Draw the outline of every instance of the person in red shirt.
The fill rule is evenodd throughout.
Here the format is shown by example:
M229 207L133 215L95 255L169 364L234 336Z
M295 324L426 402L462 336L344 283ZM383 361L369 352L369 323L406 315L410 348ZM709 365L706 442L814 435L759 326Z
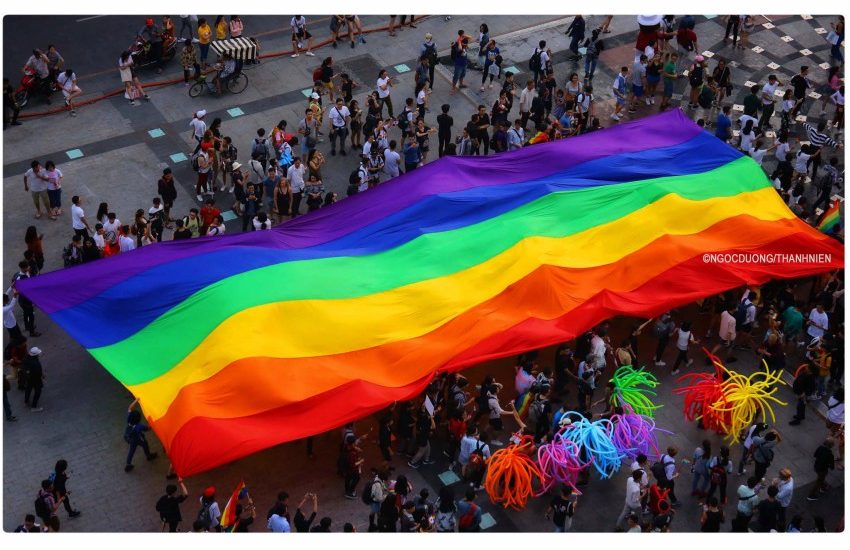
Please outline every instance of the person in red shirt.
M449 447L446 452L450 458L452 466L456 461L458 452L460 448L460 441L466 434L467 428L471 415L464 411L456 410L451 413L448 425L448 429L451 436L449 442Z
M205 200L205 205L200 210L200 215L202 226L200 233L201 235L205 235L208 228L221 213L220 209L215 206L214 199L209 198Z
M680 58L683 59L687 57L687 52L699 51L697 36L694 30L689 28L682 28L680 27L677 32L676 36L678 45L680 50L684 50L684 52L680 51Z

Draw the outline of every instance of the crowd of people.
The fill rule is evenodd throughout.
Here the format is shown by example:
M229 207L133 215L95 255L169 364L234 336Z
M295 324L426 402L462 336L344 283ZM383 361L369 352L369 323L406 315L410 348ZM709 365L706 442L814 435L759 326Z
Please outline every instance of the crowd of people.
M325 57L313 74L313 88L294 130L285 119L270 128L260 127L241 155L218 117L207 124L206 110L194 111L190 124L196 205L174 210L178 194L172 169L163 169L150 202L122 223L113 206L101 201L93 218L82 196L73 195L69 211L72 236L60 253L66 268L173 239L214 238L226 233L224 210L240 218L242 231L262 230L337 202L337 193L326 190L322 171L327 154L353 157L346 196L356 195L444 156L489 155L602 130L593 80L611 17L587 34L585 19L577 15L568 28L570 58L584 58L584 74L554 75L554 51L542 39L529 55L530 78L521 84L507 71L497 42L483 23L474 36L459 29L448 50L452 94L466 87L467 73L481 70L480 93L497 86L492 105L481 104L468 121L455 123L449 104L429 104L440 56L431 32L419 48L412 95L398 92L399 82L382 69L372 87L337 71L333 56ZM476 500L487 474L487 460L495 449L517 443L517 433L530 434L539 445L571 421L615 415L606 375L614 366L650 364L664 369L671 340L676 348L671 374L693 363L688 351L699 343L693 310L685 308L651 320L654 349L637 351L644 323L615 338L608 322L557 348L552 361L541 361L538 351L519 356L513 393L490 374L474 385L461 374L438 375L420 398L397 404L377 415L380 463L366 468L365 435L357 435L352 424L342 429L337 468L345 497L368 505L369 531L479 531L482 513ZM659 110L671 108L676 81L687 78L686 111L697 117L697 123L762 165L771 151L777 162L769 177L795 214L815 225L843 182L841 160L844 95L841 48L831 48L832 66L819 86L806 65L785 84L775 73L751 87L737 121L732 122L732 66L718 54L708 61L700 52L693 17L664 17L659 27L638 32L633 65L623 65L613 84L613 123L649 112L660 94ZM813 401L822 401L828 413L822 445L811 450L817 481L808 498L814 500L830 494L825 479L830 470L843 467L844 411L843 398L843 271L803 281L778 282L712 297L700 303L699 315L709 316L704 340L730 364L746 353L774 368L793 371L797 410L791 425L801 426ZM821 520L786 514L794 489L794 474L776 453L790 430L757 422L745 432L741 449L702 443L687 462L673 445L654 462L644 455L630 465L623 510L610 527L631 532L671 530L678 502L676 483L691 463L693 495L702 505L701 530L766 531L824 530ZM4 324L11 339L4 352L27 406L37 413L44 379L40 348L31 346L18 325L14 307L20 308L30 340L39 336L33 304L14 290L15 280L36 276L44 265L43 235L32 225L25 234L26 251L4 299ZM211 28L204 18L181 17L183 25L177 34L169 17L162 28L150 19L142 31L158 56L157 38L176 39L196 27L200 50L180 57L186 80L206 67L210 41L243 35L239 16L219 17ZM24 176L24 190L32 195L36 219L64 220L61 171L52 160L34 160ZM70 517L80 514L68 504L66 462L60 460L52 477L42 482L35 508L18 530L59 530L58 509L63 503ZM332 518L325 516L317 524L318 496L307 492L291 516L285 490L265 517L270 531L332 531ZM397 455L413 469L444 460L465 482L462 496L445 486L433 501L427 487L417 492L404 474L394 474ZM570 531L579 500L571 487L557 488L545 515L558 531ZM176 531L182 519L180 506L190 495L181 479L170 485L156 506L165 530ZM192 531L220 531L221 509L212 486L199 495L200 508ZM153 461L141 417L131 404L127 419L128 473L138 447ZM346 33L352 47L365 40L358 16L331 16L334 49ZM728 38L734 49L748 46L755 16L726 16ZM294 56L315 54L304 16L291 20ZM247 531L257 518L253 501L246 493L236 509L237 522L225 530ZM122 77L131 100L145 93L129 58L122 55ZM63 68L49 54L34 53L28 66L39 73ZM821 119L796 120L807 101L820 101ZM754 473L728 493L736 462L739 477L751 463ZM71 69L66 102L73 112L76 78ZM5 419L15 421L8 397L9 381L4 377ZM520 413L513 398L529 393L532 405ZM388 32L392 37L407 21L393 16ZM844 34L842 16L832 26L840 44ZM841 224L833 235L844 238ZM585 472L578 485L591 481ZM817 88L819 100L808 95ZM778 129L771 121L779 113Z

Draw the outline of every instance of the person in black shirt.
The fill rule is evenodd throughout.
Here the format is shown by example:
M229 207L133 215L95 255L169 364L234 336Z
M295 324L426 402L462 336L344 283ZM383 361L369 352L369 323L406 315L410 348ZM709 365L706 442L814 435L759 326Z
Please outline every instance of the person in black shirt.
M240 533L245 533L249 532L249 527L254 522L256 515L256 509L250 497L248 500L248 505L244 507L242 504L237 504L235 508L236 521L231 530L231 532Z
M319 525L314 526L310 531L315 533L320 532L325 533L329 533L331 532L330 528L332 523L332 519L326 516L320 519Z
M796 414L788 424L795 425L799 425L805 418L808 398L815 392L815 380L811 372L808 364L803 364L799 370L798 374L794 380L792 386L792 390L797 398Z
M546 512L546 519L552 518L556 532L568 532L571 528L576 503L572 495L572 487L568 485L564 485L561 490L561 494L553 498Z
M776 496L778 493L778 487L771 485L767 490L767 499L759 503L757 508L758 512L758 521L757 523L759 532L768 532L778 529L779 516L781 509L781 504L777 501Z
M453 118L448 113L450 109L450 104L442 104L441 109L442 113L437 116L438 132L438 153L439 157L444 157L446 147L451 141L451 129L453 125Z
M502 87L501 91L505 93L507 98L507 110L508 114L511 111L515 95L516 95L516 85L514 81L514 74L510 71L505 72L505 81Z
M807 77L809 66L802 66L799 74L796 75L789 81L794 90L794 96L796 100L796 103L791 112L790 117L792 121L795 119L805 100L807 91L810 86L810 83Z
M313 493L306 493L297 507L294 518L294 525L296 532L309 532L311 525L315 518L318 510L317 495ZM312 501L312 511L309 518L305 517L302 511L304 505L308 499Z
M478 140L479 146L483 144L484 150L484 155L488 155L490 148L489 130L491 122L490 117L487 113L485 105L478 105L478 112L477 131L476 136ZM476 148L476 154L478 154L478 150Z
M184 223L182 219L178 219L175 221L176 227L174 233L173 240L179 240L192 239L192 234L190 229L184 227Z
M273 507L269 509L266 518L267 520L271 518L271 516L276 514L282 517L287 516L288 512L288 502L289 494L285 491L280 491L277 496L277 499Z
M56 463L53 475L50 477L53 484L53 491L57 502L61 498L65 508L68 513L69 517L73 518L79 516L81 512L72 508L69 497L70 492L67 490L66 485L68 478L67 472L68 464L66 460L62 459Z
M181 493L177 495L178 485L172 484L167 485L165 490L166 494L159 499L156 505L156 510L160 513L160 518L163 524L163 532L166 524L169 526L169 532L177 532L178 525L182 521L182 517L179 505L186 500L188 496L188 492L182 478L178 478L178 482Z
M26 514L24 523L16 527L14 531L16 533L37 533L41 532L41 526L35 522L35 516L32 514Z
M829 487L825 480L829 470L835 469L835 458L832 450L834 446L834 439L828 436L824 443L817 448L814 454L814 469L817 475L817 479L807 499L811 501L819 500L820 494L825 492Z

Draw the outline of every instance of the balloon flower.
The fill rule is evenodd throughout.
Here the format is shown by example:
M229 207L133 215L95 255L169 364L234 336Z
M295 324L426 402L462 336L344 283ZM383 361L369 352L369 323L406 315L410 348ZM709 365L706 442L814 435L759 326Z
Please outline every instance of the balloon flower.
M603 479L609 478L620 469L621 463L626 456L613 442L614 427L611 421L607 419L602 419L591 421L583 417L579 420L573 422L562 430L562 437L575 443L579 448L584 450L589 461ZM574 417L581 415L571 411L564 414Z
M581 494L576 485L579 472L588 467L592 461L583 462L580 457L580 449L575 443L563 437L562 430L554 435L551 442L540 446L538 450L538 463L544 476L544 484L543 491L547 491L557 483L570 485L577 494Z
M651 390L660 384L657 379L652 373L645 371L644 367L637 369L631 366L622 366L615 371L611 379L614 385L614 390L611 397L612 405L617 406L629 405L636 413L650 417L654 416L654 410L661 407L654 404L648 396L656 396L655 392Z
M530 497L542 495L543 491L535 492L535 477L539 482L540 488L545 485L544 475L531 456L534 448L534 438L528 435L522 435L518 444L508 446L493 453L488 461L487 475L484 486L491 502L520 511L524 509Z
M613 425L612 440L616 448L622 453L631 459L635 459L640 453L650 457L660 456L658 442L654 431L658 429L653 419L645 415L635 413L627 404L623 414L615 414L610 419Z

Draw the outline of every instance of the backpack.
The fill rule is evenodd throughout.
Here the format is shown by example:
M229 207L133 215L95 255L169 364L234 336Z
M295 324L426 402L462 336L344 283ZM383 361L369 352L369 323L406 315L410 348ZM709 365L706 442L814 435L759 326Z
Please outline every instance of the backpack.
M423 44L425 51L424 55L427 59L430 65L436 65L438 57L437 55L436 44ZM451 58L454 59L454 57Z
M734 315L736 321L736 325L739 329L745 324L747 317L747 311L752 302L749 301L749 299L746 299L739 304Z
M265 138L260 139L255 137L252 147L251 152L252 156L255 154L259 155L258 159L261 162L267 158L268 152Z
M209 504L203 504L197 515L197 521L203 525L204 529L210 529L212 522L212 517L210 509L213 502L212 500Z
M52 516L52 512L46 500L47 494L43 494L39 493L34 503L36 515L40 518L46 521L48 519Z
M478 472L484 469L485 465L485 459L483 453L484 445L479 442L476 443L476 448L470 455L469 459L468 468L473 471Z
M399 128L403 134L407 132L407 129L410 122L408 119L408 114L411 112L405 107L402 112L398 115L397 120L397 124Z
M697 86L701 84L703 80L703 70L701 66L694 64L689 69L689 75L688 75L690 86Z
M532 426L536 427L540 420L542 419L545 407L545 401L537 399L532 402L529 408L527 419L527 423Z
M529 69L533 72L539 72L541 69L541 50L535 47L535 52L531 57L529 61Z
M725 482L727 474L725 467L720 465L719 461L718 463L713 466L710 471L710 480L711 484L716 485L721 485Z
M321 81L322 75L322 68L321 66L313 70L312 77L313 82L317 82Z
M465 531L469 530L473 525L476 513L479 508L475 503L470 503L470 508L464 515L459 518L458 523L458 531Z
M666 473L666 463L664 459L669 455L664 454L659 460L652 464L650 470L653 475L657 481L666 481L667 478Z
M707 109L710 108L715 96L715 95L710 86L703 85L702 89L698 97L698 102L700 106Z
M456 60L460 55L459 47L458 46L457 42L453 42L451 46L450 52L450 56L452 60Z
M362 502L367 505L371 505L375 502L372 496L372 491L376 483L380 483L380 481L373 480L372 482L364 486L361 496Z

